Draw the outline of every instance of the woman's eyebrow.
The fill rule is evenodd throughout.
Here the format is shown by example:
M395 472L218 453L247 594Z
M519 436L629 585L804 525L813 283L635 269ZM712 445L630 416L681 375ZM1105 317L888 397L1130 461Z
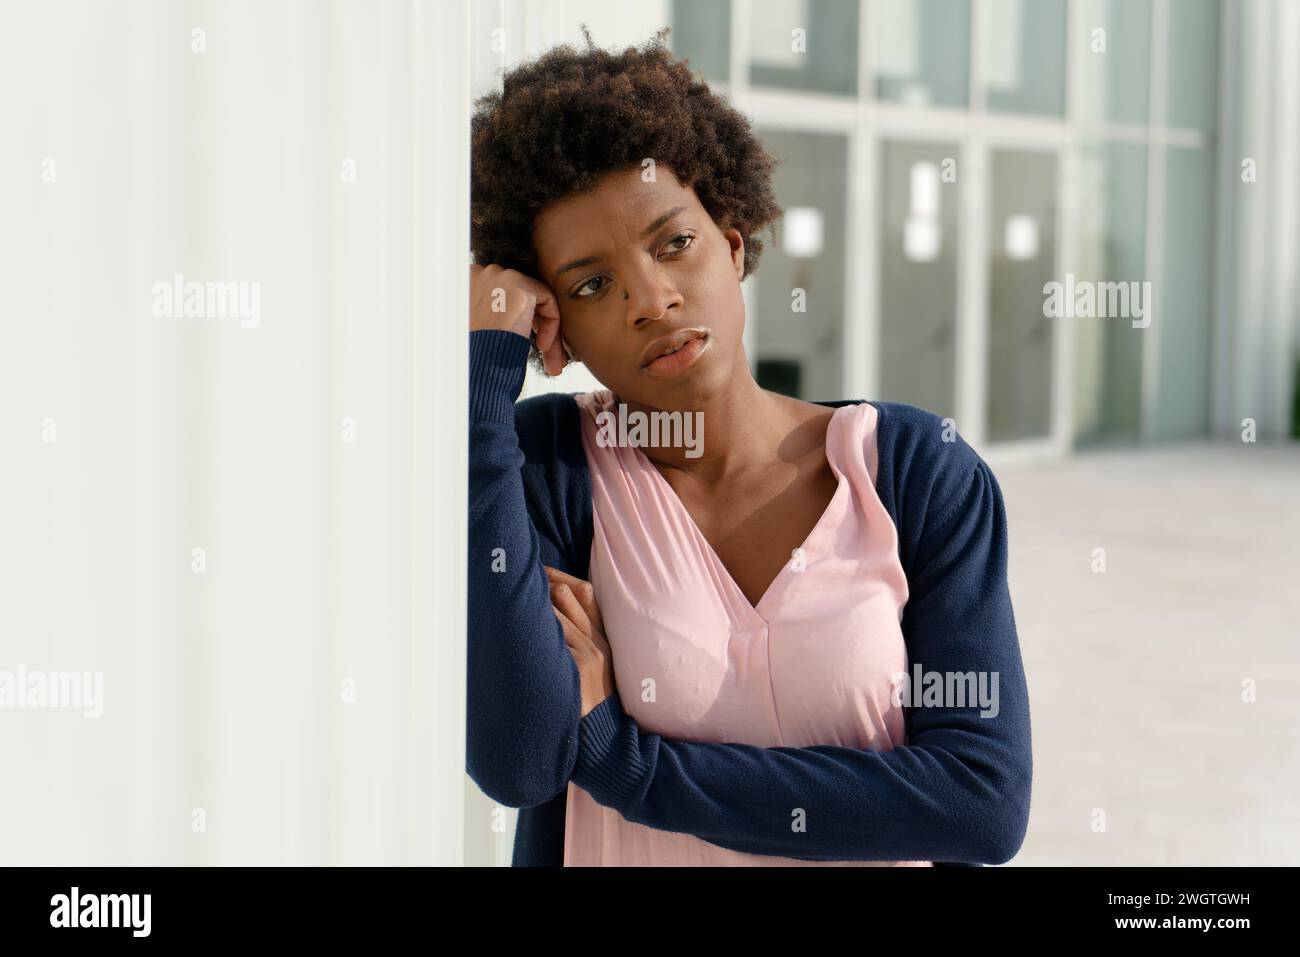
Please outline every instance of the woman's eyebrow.
M573 269L599 262L601 257L591 256L572 261L555 271L554 277L557 278L564 273Z
M642 236L648 236L660 228L674 216L684 211L687 207L679 206L671 209L660 216L643 231Z
M686 210L686 206L677 206L658 216L642 233L643 237L648 236L660 228L673 217ZM602 261L600 257L590 256L569 262L555 271L554 279L571 270Z

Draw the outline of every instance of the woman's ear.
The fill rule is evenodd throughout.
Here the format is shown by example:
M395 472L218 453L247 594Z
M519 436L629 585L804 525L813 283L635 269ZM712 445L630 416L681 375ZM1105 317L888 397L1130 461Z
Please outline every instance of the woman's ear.
M729 227L723 230L723 235L729 245L731 258L738 282L744 278L745 246L743 237L738 230L733 227Z

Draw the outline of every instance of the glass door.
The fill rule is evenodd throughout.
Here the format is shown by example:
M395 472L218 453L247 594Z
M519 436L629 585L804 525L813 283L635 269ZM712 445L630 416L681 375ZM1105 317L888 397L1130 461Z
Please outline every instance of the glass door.
M785 213L777 228L779 242L773 242L765 231L761 264L753 276L755 295L747 321L753 323L755 377L761 387L806 400L843 399L843 343L845 311L848 139L840 134L762 128L761 137L780 162L773 173L774 192Z
M1049 438L1052 426L1054 320L1044 315L1044 286L1056 278L1058 163L1055 153L999 149L991 151L989 222L987 235L989 291L986 390L986 439L993 442Z
M932 143L885 140L880 145L879 208L880 212L879 263L879 394L889 400L918 406L944 417L956 416L956 321L958 305L958 256L960 193L955 171L960 148L954 143Z

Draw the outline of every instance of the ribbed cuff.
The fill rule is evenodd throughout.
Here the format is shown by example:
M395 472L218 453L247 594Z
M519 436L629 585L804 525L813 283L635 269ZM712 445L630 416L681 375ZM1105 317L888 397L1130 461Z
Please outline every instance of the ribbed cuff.
M633 721L624 713L619 696L616 691L580 720L578 755L571 780L590 794L598 803L625 813L636 798L648 770L639 749L640 736Z
M509 330L474 330L470 332L469 413L471 420L495 422L510 425L514 425L514 405L522 390L526 372L526 362L531 346L530 339Z

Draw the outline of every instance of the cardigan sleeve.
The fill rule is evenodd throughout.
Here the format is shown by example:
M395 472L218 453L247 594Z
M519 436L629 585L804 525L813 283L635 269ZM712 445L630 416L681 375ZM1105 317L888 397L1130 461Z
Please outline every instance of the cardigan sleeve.
M547 430L545 415L535 415L518 427L516 400L522 388L530 340L508 330L478 330L470 333L467 711L466 761L468 774L491 799L511 808L541 804L566 788L576 758L581 700L581 680L551 602L543 563L570 570L550 522L535 523L530 516L524 475L525 457L516 428ZM555 448L554 437L548 433L530 445Z
M982 717L980 705L911 707L905 711L908 744L883 752L839 746L765 748L743 744L686 742L641 732L615 694L581 719L574 782L627 819L654 828L690 833L713 844L742 852L814 861L915 860L1001 864L1012 858L1024 839L1029 810L1031 763L1027 693L1006 576L1006 519L1000 489L987 466L972 452L944 457L964 466L950 469L925 500L938 503L925 517L924 536L912 563L902 626L911 664L926 671L998 673L997 714Z

